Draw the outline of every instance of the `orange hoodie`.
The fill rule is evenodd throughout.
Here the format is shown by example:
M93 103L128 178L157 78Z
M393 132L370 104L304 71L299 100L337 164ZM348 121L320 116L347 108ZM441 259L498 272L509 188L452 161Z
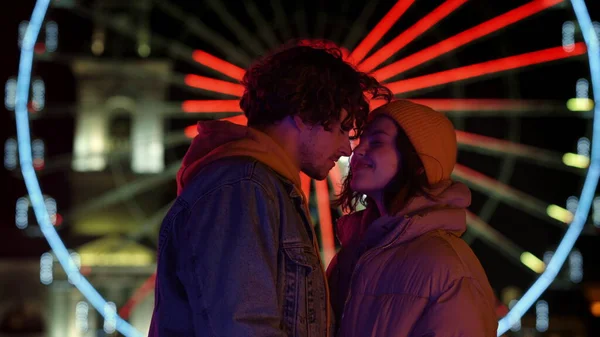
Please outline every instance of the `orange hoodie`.
M194 139L183 159L182 165L177 175L177 184L179 195L187 182L192 179L201 168L218 159L235 156L248 156L254 158L268 166L279 174L293 182L294 186L302 193L300 182L299 168L294 165L282 147L266 134L258 130L226 121L198 121L198 134Z
M226 121L213 120L198 122L198 134L194 139L182 161L182 165L177 174L177 190L178 196L187 183L197 174L200 169L210 163L220 159L236 156L246 156L254 158L266 165L285 178L292 182L298 193L302 196L306 211L308 212L308 206L307 199L301 188L300 169L295 165L282 147L266 134L253 128L236 124ZM321 267L326 289L327 300L329 303L329 290L323 266ZM317 240L313 241L317 256L319 252ZM330 313L328 309L327 316L327 326L330 326ZM316 239L316 235L313 229L312 235ZM310 220L310 213L306 218Z

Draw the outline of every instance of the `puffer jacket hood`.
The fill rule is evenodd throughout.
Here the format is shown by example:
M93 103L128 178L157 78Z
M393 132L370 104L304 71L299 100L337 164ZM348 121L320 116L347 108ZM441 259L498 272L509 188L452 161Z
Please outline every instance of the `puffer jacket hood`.
M404 231L398 243L409 241L427 232L437 230L445 230L460 238L466 230L466 208L471 204L471 193L467 186L462 183L448 181L443 185L439 186L436 190L431 192L436 198L430 198L423 196L418 196L410 199L405 207L394 215L388 215L378 218L378 213L375 206L340 218L337 224L337 232L339 240L343 246L354 240L360 240L366 233L368 228L370 233L377 232L383 234L387 233L394 229ZM420 225L412 225L408 228L395 228L404 218L427 214L427 222ZM373 239L374 233L368 236Z

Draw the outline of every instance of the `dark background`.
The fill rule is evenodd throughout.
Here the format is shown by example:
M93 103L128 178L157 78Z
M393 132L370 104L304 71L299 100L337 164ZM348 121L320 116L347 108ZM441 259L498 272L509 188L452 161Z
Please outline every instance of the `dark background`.
M521 71L506 72L482 78L409 94L411 98L486 98L566 100L575 96L575 82L582 77L589 79L587 56L525 68ZM576 19L569 8L547 10L426 64L404 73L401 78L408 78L469 64L561 45L562 22ZM317 28L340 44L365 8L365 3L350 0L321 3L317 1L289 2L284 3L292 35L315 38ZM38 257L49 248L44 239L28 237L14 226L15 200L27 193L20 175L0 169L0 188L3 193L0 204L0 258ZM490 222L492 226L521 246L539 257L559 243L564 231L544 221L499 202ZM591 120L577 117L548 117L524 117L520 119L520 142L559 152L575 152L578 138L590 135ZM545 201L563 206L570 195L579 195L584 180L581 176L518 161L508 184ZM468 3L395 55L390 61L409 55L477 24L521 5L527 1L474 1ZM51 8L47 18L59 24L59 55L90 55L90 46L93 24L90 19L65 9ZM65 113L49 114L31 121L32 136L46 140L46 160L73 152L74 115L65 108ZM18 72L17 28L20 21L29 19L34 1L13 2L3 10L1 35L2 47L0 74L1 83ZM490 281L497 292L510 285L526 289L535 279L478 239L471 245L487 271ZM46 84L46 104L48 108L74 106L76 82L67 63L37 61L33 72L44 79ZM227 59L218 49L195 36L183 23L154 8L150 13L151 32L196 49L201 49L217 56ZM544 295L552 313L584 315L592 331L598 332L598 319L592 319L581 286L566 290L552 290ZM176 0L172 2L233 43L252 57L257 57L228 28L207 1ZM584 261L584 284L600 283L600 260L598 236L582 236L575 245L582 252ZM463 130L506 139L510 121L504 116L490 118L468 118L460 121ZM68 209L71 201L67 172L58 171L41 177L42 190L57 200L60 209ZM374 49L380 47L438 5L441 1L420 1L413 5ZM140 59L135 52L133 40L108 30L107 50L102 57ZM497 176L502 159L461 151L458 162L491 176ZM241 1L226 1L225 5L231 14L253 34L257 30ZM13 112L0 109L0 141L16 136ZM366 35L392 5L381 1L376 3L362 35ZM174 60L174 70L179 73L195 73L207 76L211 75L188 63ZM67 222L60 233L69 248L91 239L71 236ZM174 87L169 92L170 101L211 97L195 95ZM475 192L471 211L477 213L488 199L487 195ZM170 132L191 124L190 120L174 118L167 123ZM593 20L600 20L600 2L591 0L587 2ZM256 0L268 23L273 21L270 3ZM166 155L169 161L177 160L186 149L182 147ZM326 13L327 19L322 29L315 26L318 12ZM171 57L168 52L153 47L151 58ZM171 181L164 194L165 204L174 194L174 185ZM291 13L295 11L305 15L299 24ZM80 1L86 7L92 2ZM276 35L283 33L275 26ZM576 39L582 41L581 35L577 32ZM343 46L352 50L354 44Z

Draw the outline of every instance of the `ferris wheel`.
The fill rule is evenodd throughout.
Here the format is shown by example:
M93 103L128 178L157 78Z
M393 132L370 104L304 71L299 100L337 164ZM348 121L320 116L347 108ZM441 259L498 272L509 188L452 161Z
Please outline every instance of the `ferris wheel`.
M69 255L56 232L62 226L76 226L96 236L111 227L129 241L151 241L174 195L160 191L172 185L182 154L195 134L194 119L225 119L242 125L246 122L237 102L243 91L239 81L253 58L291 38L305 39L305 43L325 38L342 46L347 60L387 84L396 96L410 99L446 113L458 129L459 161L452 177L467 184L474 192L474 204L467 217L469 227L465 241L487 245L503 256L504 262L526 271L533 286L511 304L511 310L500 322L499 334L519 327L519 320L557 276L565 260L580 266L581 257L571 252L576 239L581 233L593 235L600 225L600 199L593 198L598 177L595 129L600 71L597 48L600 25L592 24L583 1L535 0L485 9L478 1L457 0L423 3L400 1L391 6L369 1L354 10L347 0L340 3L337 12L308 3L293 6L272 0L265 9L248 0L241 10L214 0L207 0L198 8L188 8L174 1L149 0L130 5L99 1L88 7L67 0L55 1L46 16L48 1L39 0L30 22L22 23L19 45L23 52L18 76L7 81L5 107L15 111L19 137L5 141L5 167L23 173L29 194L16 201L16 225L32 235L45 235L71 281L114 329L128 336L139 332L119 317L152 289L152 277L125 303L125 311L106 301L79 272L88 262L101 263L101 257ZM336 252L334 222L339 212L328 205L348 167L343 159L330 173L329 180L312 182L304 175L301 184L311 200L311 210L316 221L325 264ZM35 120L63 112L73 113L76 119L73 154L57 158L45 158L44 153L53 141L29 137L37 128ZM565 235L544 253L502 232L501 209L519 217L534 219ZM53 107L45 102L45 93L52 80L37 76L35 69L61 63L69 64L77 80L77 100L67 106ZM523 132L532 120L542 124L553 118L573 122L583 131L576 138L563 140L570 148L553 149L531 141ZM52 196L43 195L36 177L53 170L67 170L77 196L72 206L65 210ZM548 200L528 190L527 183L539 173L572 184L570 198ZM58 38L80 27L60 18L62 12L74 14L91 28L91 40L85 50L65 52ZM128 42L115 57L104 57L116 37ZM526 179L518 178L524 162L532 173ZM551 132L540 128L540 137L562 137ZM556 37L539 38L541 26ZM32 226L29 211L34 210L39 227ZM521 35L534 42L524 45L515 42ZM105 219L101 229L90 224L95 219ZM498 48L477 57L476 50ZM466 20L464 12L482 14ZM544 88L537 91L527 90L527 84ZM137 261L149 262L142 253ZM560 78L541 75L561 73ZM581 279L575 271L572 283Z

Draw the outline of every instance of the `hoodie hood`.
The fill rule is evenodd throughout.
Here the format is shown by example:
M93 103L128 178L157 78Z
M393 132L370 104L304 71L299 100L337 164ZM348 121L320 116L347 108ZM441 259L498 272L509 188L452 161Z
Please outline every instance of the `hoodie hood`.
M428 232L436 230L445 230L459 237L466 231L466 208L471 204L471 192L464 183L448 181L443 186L439 186L432 194L436 197L432 199L424 196L417 196L411 199L404 208L394 215L387 215L379 218L375 207L344 216L337 221L338 238L343 245L360 240L366 240L372 245L386 237L386 242L392 239L401 242L409 241Z
M226 121L213 120L198 122L197 128L198 134L193 140L183 160L182 165L177 174L177 190L179 195L188 182L206 165L216 160L228 157L239 156L246 156L251 157L263 163L285 178L291 181L301 195L300 172L281 146L276 143L270 136L253 128L236 124Z

